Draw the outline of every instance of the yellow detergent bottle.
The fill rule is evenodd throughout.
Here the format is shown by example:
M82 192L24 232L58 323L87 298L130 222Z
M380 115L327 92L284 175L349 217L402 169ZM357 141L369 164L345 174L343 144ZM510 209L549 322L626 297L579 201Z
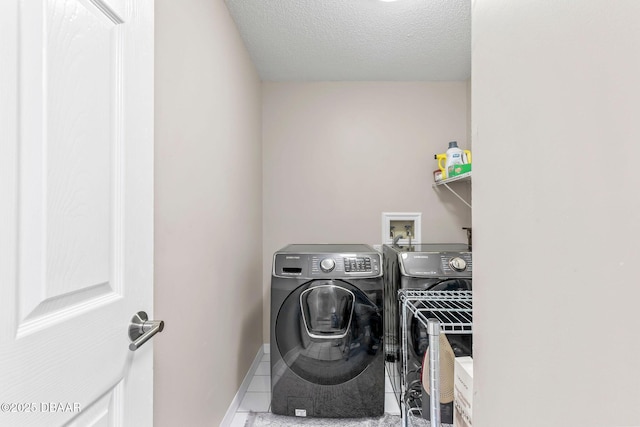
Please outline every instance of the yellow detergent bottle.
M442 179L446 179L446 153L442 153L434 155L434 159L436 159L438 163L438 167L440 170L442 175Z

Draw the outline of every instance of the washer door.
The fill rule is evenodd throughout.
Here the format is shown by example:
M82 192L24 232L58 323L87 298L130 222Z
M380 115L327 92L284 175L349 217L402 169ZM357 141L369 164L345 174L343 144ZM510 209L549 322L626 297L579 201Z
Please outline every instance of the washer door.
M304 284L292 292L283 303L276 319L275 332L277 347L284 361L293 372L302 378L315 384L332 385L344 383L354 378L364 371L374 359L382 344L382 320L380 308L356 287L342 280L315 280Z

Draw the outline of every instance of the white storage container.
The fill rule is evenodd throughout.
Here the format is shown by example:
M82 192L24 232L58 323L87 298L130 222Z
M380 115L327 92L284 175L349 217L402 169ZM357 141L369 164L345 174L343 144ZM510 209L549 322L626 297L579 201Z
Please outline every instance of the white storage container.
M458 357L455 359L454 372L454 412L453 427L472 427L472 411L473 389L473 359L467 356L465 357Z

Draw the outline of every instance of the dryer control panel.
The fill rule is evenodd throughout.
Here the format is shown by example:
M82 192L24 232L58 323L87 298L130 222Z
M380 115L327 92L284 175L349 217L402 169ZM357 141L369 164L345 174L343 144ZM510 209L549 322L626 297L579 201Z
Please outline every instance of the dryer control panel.
M381 254L377 252L370 253L320 253L292 254L278 253L274 254L273 275L279 277L296 277L313 279L318 278L343 278L366 277L378 277L382 275L381 268Z
M400 263L403 274L408 276L442 278L448 277L457 278L471 278L473 269L472 256L471 252L455 252L444 251L442 252L404 252L400 254Z

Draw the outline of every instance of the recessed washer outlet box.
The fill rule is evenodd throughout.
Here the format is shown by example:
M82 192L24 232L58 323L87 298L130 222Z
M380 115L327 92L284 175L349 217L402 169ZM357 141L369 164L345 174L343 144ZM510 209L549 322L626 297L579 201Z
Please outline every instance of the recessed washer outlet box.
M398 238L397 243L400 245L408 245L410 240L413 243L421 243L421 213L408 213L382 212L382 240L383 244L392 244L394 239Z

